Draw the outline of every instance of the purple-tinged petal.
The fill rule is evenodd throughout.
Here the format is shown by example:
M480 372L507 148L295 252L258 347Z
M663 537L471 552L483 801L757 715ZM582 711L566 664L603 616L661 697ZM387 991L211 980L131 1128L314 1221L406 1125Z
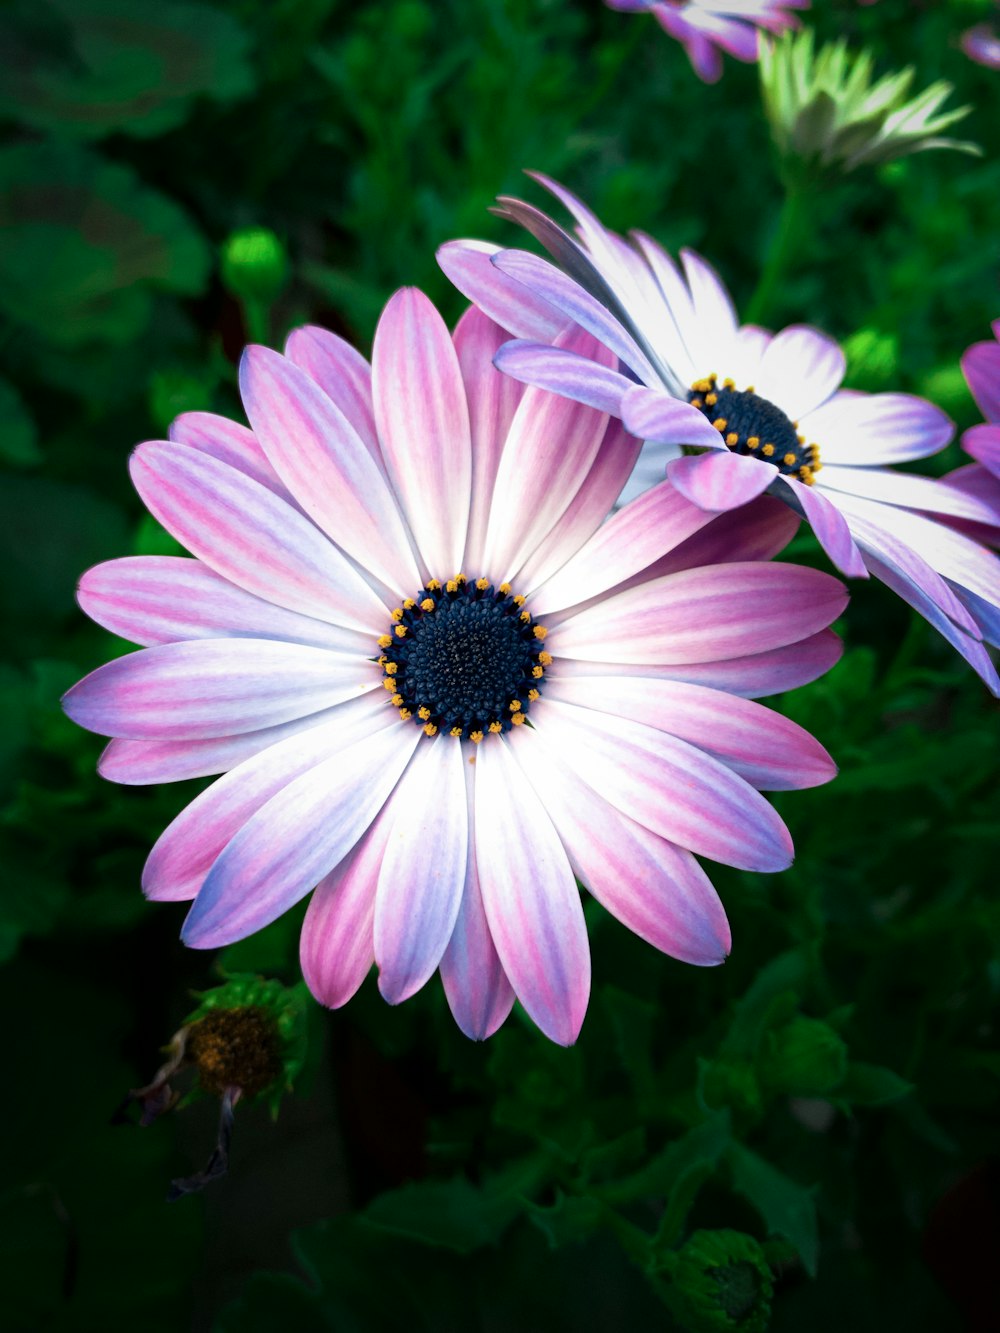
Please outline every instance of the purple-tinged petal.
M987 422L1000 422L1000 341L987 342L983 341L970 346L961 358L961 367L974 398Z
M369 656L372 639L267 602L235 586L199 561L180 557L141 556L119 558L93 567L82 576L78 590L78 603L90 618L121 637L144 646L201 638L265 638L339 650L355 650Z
M169 439L175 443L187 445L240 471L289 503L295 503L284 484L278 476L252 431L235 422L208 412L188 412L177 417L170 426Z
M526 562L518 576L518 588L526 595L567 562L599 528L607 517L633 468L641 447L640 442L626 432L619 421L611 419L591 469L570 504Z
M708 523L649 568L648 577L658 577L684 569L728 563L771 560L789 545L799 526L799 516L787 505L767 494L735 511L710 518Z
M457 355L445 323L426 295L413 288L403 288L390 299L376 329L373 353L373 383L376 419L387 469L422 557L432 577L446 579L460 571L465 549L471 494L471 444L468 406Z
M221 462L181 445L147 442L133 451L130 467L133 483L150 512L188 549L226 579L253 594L284 607L340 625L376 635L383 633L387 612L378 596L342 555L301 513L254 481Z
M851 468L830 466L824 468L818 484L822 489L856 496L883 504L946 515L974 522L996 522L999 516L992 505L957 492L939 480L910 473L878 468ZM830 497L837 504L837 494Z
M712 517L691 504L668 483L663 482L615 513L568 562L532 595L531 607L535 614L543 614L575 605L600 594L646 569L659 558L710 522Z
M546 698L531 711L535 740L612 806L666 840L716 861L744 869L773 873L788 867L794 854L788 831L775 811L757 791L724 764L671 735L623 718Z
M453 932L465 884L469 837L463 748L449 736L440 734L430 741L422 743L395 790L393 823L379 875L375 909L374 938L380 993L391 1004L400 1003L418 991L436 970Z
M475 801L475 841L478 871L487 921L497 953L516 995L533 1021L552 1040L566 1047L576 1041L583 1021L590 992L590 956L583 910L573 872L552 821L529 786L505 739L498 737L481 746L476 758Z
M759 790L795 790L820 785L834 779L837 769L829 754L809 733L790 720L762 706L724 692L692 684L663 679L635 677L620 678L610 690L605 679L575 676L560 678L555 667L544 697L619 716L671 734L713 756Z
M376 819L354 848L317 886L308 904L300 939L300 961L304 980L315 998L328 1008L339 1008L354 996L374 964L374 918L377 881L391 827L393 800L391 795Z
M972 427L963 434L961 443L964 451L979 462L995 477L1000 479L1000 425L982 424Z
M821 546L836 568L849 577L867 579L868 575L861 554L854 542L847 521L833 500L822 493L818 488L807 485L792 477L781 476L780 484L796 511L802 514L812 529Z
M713 267L696 252L685 248L680 251L684 274L694 307L696 317L706 328L713 340L722 345L734 338L737 332L737 319L733 303L725 286Z
M378 684L378 667L355 654L263 639L206 639L159 645L107 662L75 685L62 697L63 709L79 725L103 735L151 739L202 739L254 731L310 714L364 694Z
M872 394L843 390L800 421L800 429L806 439L819 445L822 464L867 466L889 464L927 457L946 447L954 432L954 424L938 407L916 396L898 393Z
M292 781L381 727L395 726L399 719L376 690L361 700L338 707L330 721L307 729L243 762L194 799L170 824L154 845L143 870L142 887L148 898L159 901L176 901L194 897L217 855L257 810Z
M709 513L723 513L740 507L758 498L779 475L773 465L760 459L715 450L706 454L682 457L666 465L668 480L690 503Z
M726 449L721 435L698 409L662 390L635 385L622 399L621 410L623 423L630 432L639 438L660 443L689 445L718 450Z
M521 340L512 340L504 345L497 354L494 363L497 369L518 381L553 392L612 415L619 415L622 395L634 386L634 381L614 370L560 348Z
M777 404L793 420L813 411L828 400L842 382L846 367L846 359L838 343L811 326L793 325L782 330L771 341L761 360L758 381L754 387L761 396Z
M247 347L240 364L240 386L245 409L257 436L279 475L307 514L344 551L400 597L409 596L422 582L397 505L379 466L341 409L301 368L266 347Z
M628 330L613 313L554 265L539 257L520 250L500 251L493 259L494 266L504 273L527 286L570 320L591 334L646 382L657 382L659 375Z
M493 256L501 251L502 247L472 240L456 240L444 244L437 251L437 260L444 273L456 288L502 328L517 337L543 341L552 341L566 325L566 318L521 283L497 269L491 262Z
M538 389L529 389L523 397L509 431L497 473L484 552L484 571L498 581L510 580L545 539L586 481L605 436L608 415ZM610 360L610 354L585 333L574 331L559 338L569 350Z
M974 25L963 33L960 42L961 48L968 57L977 63L991 69L1000 70L1000 37L988 23Z
M903 572L898 565L889 561L862 541L866 559L871 573L926 619L972 667L995 696L1000 696L1000 678L983 644L958 628L939 606L910 575Z
M371 382L371 367L364 357L344 339L323 328L307 325L293 330L285 342L285 357L304 371L337 406L365 445L380 469L384 470L375 424Z
M668 955L695 965L712 966L722 962L732 946L729 928L719 897L693 855L659 837L610 805L527 734L516 733L509 740L521 766L556 826L576 873L597 900L632 931Z
M826 574L794 565L754 563L732 563L727 565L682 571L638 585L576 615L551 633L551 654L595 661L626 661L636 664L682 664L749 656L801 640L828 626L845 608L848 596L841 582Z
M181 938L193 948L220 948L265 927L306 895L353 847L375 819L410 760L421 734L412 724L397 720L397 724L373 733L284 787L249 819L214 862L185 921Z
M126 785L148 785L217 775L228 771L273 745L307 729L315 728L333 719L336 707L263 729L238 735L198 740L155 740L118 738L110 740L98 762L98 771L104 779Z
M472 470L470 514L464 565L472 570L481 568L491 502L503 447L524 391L522 384L493 368L494 357L507 339L507 334L496 322L474 306L470 306L459 320L453 339L466 391L470 419Z
M842 656L844 644L831 630L823 630L802 641L757 654L722 661L666 666L653 664L631 665L612 664L583 660L561 659L557 667L559 679L571 676L610 678L636 677L674 680L703 686L744 698L758 698L776 695L812 682L826 673Z
M485 1040L502 1025L511 1010L514 1000L514 992L504 971L490 933L482 898L475 847L475 796L474 767L465 763L466 804L469 842L465 883L460 906L451 938L441 960L440 968L442 981L449 1006L460 1029L472 1040Z

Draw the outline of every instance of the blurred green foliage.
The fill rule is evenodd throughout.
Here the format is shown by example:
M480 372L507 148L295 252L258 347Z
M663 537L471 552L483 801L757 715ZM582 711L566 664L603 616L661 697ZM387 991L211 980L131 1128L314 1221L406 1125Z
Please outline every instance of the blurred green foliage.
M173 549L127 485L127 451L190 407L238 414L233 367L250 325L221 275L222 244L236 231L267 227L288 251L291 278L262 318L272 341L308 318L368 347L380 306L399 283L422 285L452 319L462 306L434 265L434 246L458 235L523 241L486 210L497 192L538 193L519 173L530 166L565 180L611 224L702 248L745 304L765 260L782 202L753 70L730 62L721 85L704 87L651 19L613 14L595 0L378 0L221 0L139 6L120 0L14 0L0 14L6 56L0 156L0 542L3 546L0 771L5 888L0 901L6 1133L0 1199L5 1326L49 1330L255 1330L521 1329L529 1333L681 1326L662 1298L663 1260L696 1231L741 1231L761 1242L774 1275L774 1331L906 1328L948 1333L984 1310L988 1244L1000 1224L995 1132L997 1097L996 707L948 649L878 587L856 587L847 656L826 679L780 703L834 752L842 772L832 787L775 799L796 837L797 865L779 878L713 873L733 920L735 950L726 968L701 972L660 957L588 902L596 977L590 1014L577 1047L556 1049L516 1016L483 1048L456 1032L436 984L393 1011L369 983L344 1013L312 1015L307 1074L272 1125L263 1108L239 1107L231 1175L203 1197L165 1205L167 1181L204 1161L215 1123L196 1106L145 1131L109 1124L127 1088L147 1082L192 999L219 979L212 957L181 951L179 907L145 905L138 887L143 855L195 789L115 789L94 774L100 743L63 719L57 697L75 678L126 647L85 622L72 603L78 573L112 555ZM931 153L813 192L806 250L774 299L773 319L813 321L846 341L856 386L928 391L965 427L977 417L956 362L1000 312L1000 84L959 52L956 36L987 8L975 1L829 0L810 15L820 36L870 43L881 71L913 63L921 85L944 76L975 110L962 129L986 150L982 161ZM223 954L224 967L297 982L296 914Z

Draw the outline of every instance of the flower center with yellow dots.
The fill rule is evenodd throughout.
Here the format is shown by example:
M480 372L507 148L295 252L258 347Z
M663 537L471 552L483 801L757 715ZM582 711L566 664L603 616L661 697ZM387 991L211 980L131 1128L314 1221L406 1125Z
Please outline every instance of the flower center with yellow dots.
M752 388L737 390L732 380L724 380L720 386L714 374L694 383L687 400L701 412L722 435L728 448L736 454L757 457L774 465L779 472L811 485L821 465L818 446L807 442L785 413L770 401L756 394Z
M545 627L535 624L522 596L513 595L509 584L492 585L485 577L473 582L460 574L444 583L432 579L417 595L393 611L390 631L378 639L384 684L403 720L412 720L431 737L439 732L478 743L490 734L500 734L524 723L533 703L539 698L545 671L553 658L544 648Z

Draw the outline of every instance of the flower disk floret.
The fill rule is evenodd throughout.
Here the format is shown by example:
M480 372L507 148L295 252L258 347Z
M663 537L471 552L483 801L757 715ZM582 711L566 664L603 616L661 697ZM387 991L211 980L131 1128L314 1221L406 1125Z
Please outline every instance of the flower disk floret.
M760 793L825 783L836 771L824 749L802 729L752 700L815 679L837 659L841 646L828 627L847 601L840 582L816 571L770 561L794 533L796 516L767 498L719 524L665 483L612 514L640 447L607 412L520 384L491 364L507 334L479 310L468 310L452 336L425 296L405 289L391 299L376 329L372 366L340 339L318 328L295 330L283 355L253 346L241 362L241 392L252 430L202 412L178 418L168 440L138 446L131 476L149 510L196 558L136 557L101 564L81 579L79 602L97 622L143 647L96 670L66 695L65 710L82 725L112 738L99 764L106 778L132 784L221 775L185 808L155 843L142 878L149 899L192 902L182 937L195 948L222 947L263 927L311 893L300 940L303 976L324 1005L344 1005L376 963L381 994L393 1004L413 996L438 969L457 1024L472 1038L488 1037L518 1001L546 1034L561 1044L575 1040L588 1003L591 963L578 880L624 925L661 950L695 965L719 964L731 946L724 909L696 855L754 871L779 872L793 856L788 830ZM613 357L585 331L557 337L559 351L612 371Z

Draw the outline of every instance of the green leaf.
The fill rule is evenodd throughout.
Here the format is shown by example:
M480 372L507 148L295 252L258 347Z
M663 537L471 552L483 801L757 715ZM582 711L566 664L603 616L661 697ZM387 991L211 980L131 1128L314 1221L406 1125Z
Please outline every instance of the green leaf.
M674 1190L683 1186L684 1179L691 1170L713 1169L730 1141L730 1115L725 1109L689 1131L653 1157L637 1172L600 1190L600 1197L610 1203L623 1203L652 1196L666 1196L668 1203Z
M0 151L0 226L6 237L0 252L0 309L15 323L57 344L76 345L94 340L122 343L139 333L149 318L154 287L194 295L205 288L212 256L198 231L176 203L142 184L131 168L111 163L72 145L49 142L18 144Z
M42 454L37 443L37 428L20 395L8 380L0 378L0 460L15 467L30 467L42 461Z
M116 131L144 137L155 136L182 123L189 113L191 99L202 94L226 102L250 93L253 85L247 58L249 41L236 20L214 8L197 4L165 3L138 6L131 0L47 0L47 8L61 25L48 44L39 41L28 20L26 2L11 7L0 29L7 57L0 111L34 127L82 139L95 139Z
M432 1181L413 1183L379 1195L362 1215L368 1226L436 1248L441 1248L465 1254L487 1245L495 1244L522 1206L513 1194L475 1187L462 1176L448 1181Z
M734 1141L728 1147L726 1157L732 1172L734 1189L745 1196L759 1212L770 1231L784 1237L794 1246L810 1276L816 1276L818 1256L818 1230L815 1199L812 1191L798 1184L755 1153Z
M835 1090L836 1100L850 1105L879 1106L900 1100L913 1090L914 1085L887 1068L873 1064L851 1061L848 1066L845 1077Z
M556 1248L586 1240L603 1224L606 1208L597 1198L586 1195L567 1195L558 1190L556 1202L552 1206L527 1205L528 1216L546 1237L551 1247Z

